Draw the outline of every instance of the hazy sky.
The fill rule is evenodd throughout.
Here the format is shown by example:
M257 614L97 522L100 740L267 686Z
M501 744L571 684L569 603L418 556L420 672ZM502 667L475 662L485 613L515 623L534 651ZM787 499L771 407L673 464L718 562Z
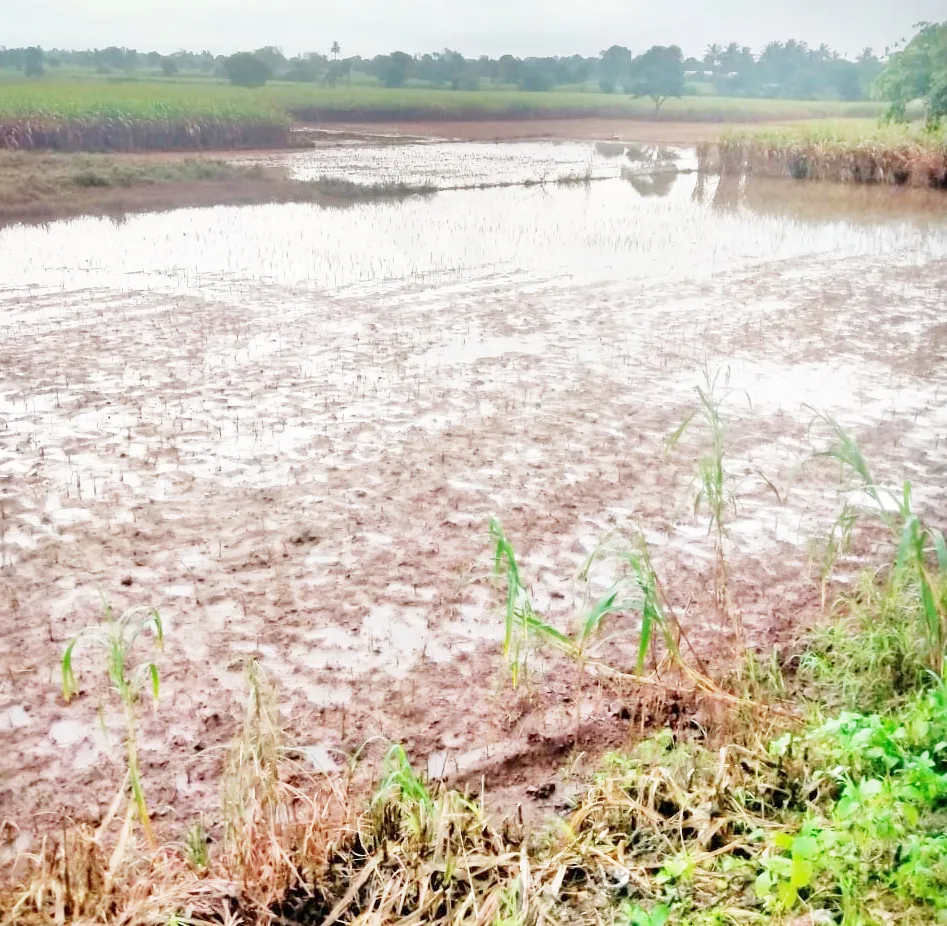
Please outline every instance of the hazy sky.
M626 44L636 53L653 44L680 44L687 55L701 52L708 43L736 41L757 50L769 40L795 38L817 45L824 42L844 53L856 54L864 45L880 50L911 34L914 22L947 18L946 0L670 0L341 0L27 0L0 0L0 44L79 48L118 45L167 53L182 47L223 53L270 44L281 46L287 54L309 51L327 52L334 38L341 43L344 54L372 55L398 49L412 53L452 47L468 55L512 53L518 55L596 54L610 44Z

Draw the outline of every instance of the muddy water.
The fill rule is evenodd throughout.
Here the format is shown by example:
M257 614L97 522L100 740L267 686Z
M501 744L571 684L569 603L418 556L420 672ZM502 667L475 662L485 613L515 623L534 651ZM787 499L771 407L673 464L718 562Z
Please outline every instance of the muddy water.
M817 585L806 571L809 541L828 527L841 501L833 473L805 461L823 438L808 429L813 409L826 409L856 431L884 479L910 477L929 512L944 511L946 213L909 197L831 197L812 210L790 184L720 190L713 181L667 171L669 159L688 167L688 152L608 157L589 145L435 145L335 148L290 157L300 176L335 174L366 182L392 179L471 187L490 180L546 180L528 188L450 190L430 197L330 211L301 205L186 210L124 221L84 220L0 231L0 731L6 739L0 810L21 820L60 804L93 817L112 797L100 779L119 780L119 766L97 720L96 665L86 663L89 694L67 708L57 698L55 666L65 640L101 612L101 591L119 608L157 605L168 627L161 712L148 722L144 752L157 798L179 814L216 803L218 753L206 750L230 739L238 709L242 661L253 652L277 679L292 741L343 753L373 735L407 740L419 755L471 749L507 735L508 716L495 704L500 629L485 571L486 521L499 514L522 554L538 605L566 623L581 593L573 580L577 567L605 533L643 528L697 644L713 656L727 623L709 606L707 521L692 514L692 459L701 451L697 432L668 458L663 440L686 411L706 371L718 371L729 428L727 462L738 499L731 531L732 593L755 642L765 646L811 616ZM551 178L585 172L590 164L594 183L562 187ZM547 678L540 688L554 703L560 682Z

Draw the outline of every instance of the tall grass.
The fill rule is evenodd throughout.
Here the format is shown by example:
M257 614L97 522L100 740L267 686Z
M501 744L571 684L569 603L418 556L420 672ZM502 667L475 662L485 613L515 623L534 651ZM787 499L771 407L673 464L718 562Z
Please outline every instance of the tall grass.
M703 511L708 519L708 534L713 534L715 555L714 590L718 605L726 610L730 616L736 639L742 643L743 631L739 616L730 605L728 593L728 570L726 552L729 518L737 512L737 487L726 467L726 458L728 453L727 432L722 409L732 394L728 387L729 371L717 370L712 374L704 368L704 385L695 387L698 401L667 439L667 450L672 450L678 446L686 433L696 429L700 431L701 443L696 462L694 505L695 515Z
M46 149L70 151L202 150L276 146L281 148L289 142L290 117L283 109L264 98L242 94L233 88L164 84L160 85L60 83L30 83L6 85L0 97L0 148L19 150Z
M655 119L651 102L617 95L560 91L532 93L509 90L461 91L356 86L331 88L312 85L274 83L256 90L246 90L218 82L48 80L5 82L0 97L0 148L79 150L189 150L288 145L290 121L430 119L503 119L609 117ZM714 122L744 122L835 117L881 116L880 104L732 99L715 97L695 97L669 101L662 109L662 119Z
M947 543L941 531L925 523L914 510L911 483L904 480L899 493L881 485L876 480L856 440L830 414L818 413L815 418L828 429L831 444L820 455L835 460L842 469L845 489L862 493L870 504L860 508L887 528L895 548L894 562L887 578L889 588L899 601L905 596L915 595L920 607L905 609L905 617L916 620L915 633L924 653L924 660L932 672L939 676L943 674L947 636ZM833 535L843 537L852 531L854 510L851 503L846 503Z
M729 133L718 144L701 146L698 152L702 170L729 175L739 175L926 187L947 189L947 136L942 132L923 131L902 127L875 127L869 130L848 131L840 124L832 129L798 129L779 131Z

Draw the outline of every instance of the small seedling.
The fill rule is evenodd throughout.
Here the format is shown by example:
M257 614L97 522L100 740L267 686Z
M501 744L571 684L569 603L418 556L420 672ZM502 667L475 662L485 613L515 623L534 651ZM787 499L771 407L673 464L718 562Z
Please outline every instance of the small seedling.
M665 646L666 658L675 663L694 679L706 684L705 669L698 658L699 672L685 666L679 650L678 637L683 633L676 619L669 613L644 538L639 538L638 549L605 541L589 556L579 573L579 580L587 583L586 605L578 617L576 629L571 633L561 631L541 619L532 608L513 548L498 521L494 518L490 524L491 537L496 545L494 562L496 576L506 579L505 639L504 654L510 667L514 688L526 672L528 652L532 646L547 644L576 662L575 693L577 737L581 714L580 688L584 673L592 666L602 676L634 678L641 681L648 653L654 651L655 641L660 638ZM623 613L638 613L641 617L635 673L630 675L596 660L595 651L609 639L610 618ZM620 565L621 573L602 597L593 600L591 574L594 565L604 559Z
M202 821L197 821L189 827L185 840L185 854L189 863L195 868L202 871L207 869L209 862L209 855L208 848L209 838Z
M494 572L498 578L505 577L507 585L505 616L505 629L503 654L510 668L512 684L515 689L528 670L528 658L531 643L536 640L550 643L559 648L568 651L572 642L567 636L541 620L534 612L527 589L522 580L514 549L507 539L498 520L491 519L489 527L491 539L495 545Z
M62 659L62 689L65 700L69 702L79 691L73 662L78 645L86 640L105 651L108 676L113 690L118 696L124 716L127 775L133 803L149 846L155 844L141 778L138 755L137 732L137 705L142 690L148 683L153 700L157 704L160 683L158 669L153 661L144 662L131 669L128 664L135 644L142 634L148 633L152 636L154 649L160 650L163 643L163 627L157 610L131 610L116 620L109 602L103 599L104 619L102 623L84 628L67 646Z

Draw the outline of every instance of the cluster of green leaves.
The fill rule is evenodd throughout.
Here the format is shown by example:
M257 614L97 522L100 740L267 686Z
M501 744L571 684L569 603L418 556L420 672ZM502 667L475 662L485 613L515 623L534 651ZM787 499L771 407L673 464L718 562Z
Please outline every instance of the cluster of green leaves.
M893 56L879 77L876 85L881 97L892 102L887 116L895 121L906 121L907 105L919 99L924 101L928 126L935 129L947 112L947 22L938 24L924 23L921 30L904 49Z
M562 631L542 619L534 609L513 548L498 520L490 519L490 535L494 548L494 574L506 582L504 657L509 665L513 687L517 687L527 670L530 650L536 646L547 644L575 660L580 672L592 657L596 646L606 638L609 618L621 613L639 613L641 618L635 673L641 673L653 642L660 634L669 652L677 653L677 646L671 619L664 606L657 579L646 545L642 541L638 550L622 548L613 551L605 544L588 557L578 576L591 589L590 573L597 561L616 558L625 571L610 586L603 596L593 600L590 595L573 631Z
M855 439L831 416L820 414L816 418L828 426L833 439L823 456L836 460L851 478L843 487L850 491L861 493L869 504L871 514L880 520L890 532L896 547L895 561L888 575L888 588L904 606L904 619L912 621L916 637L920 641L928 667L939 676L943 673L947 636L947 541L941 531L926 524L914 510L911 483L904 480L899 494L886 488L876 480ZM851 532L853 508L847 503L838 522L845 527L839 536L844 537Z
M864 911L871 904L890 911L920 905L929 907L932 915L947 918L947 839L944 835L944 811L947 807L947 688L940 686L920 695L903 710L891 715L843 713L794 742L788 736L773 744L770 750L779 755L805 750L819 757L813 783L831 784L831 800L810 807L800 825L773 834L759 862L761 869L755 883L757 894L771 910L790 910L803 903L837 910L846 924L873 921Z
M774 923L801 922L870 926L900 922L920 925L947 920L947 687L937 685L890 714L843 713L772 741L762 762L754 750L730 747L717 755L697 745L677 742L667 730L641 745L628 756L608 758L590 799L598 807L611 807L604 819L611 834L624 833L618 857L647 874L627 887L628 898L620 904L619 921L628 926L661 926L665 923L708 926L746 922Z

